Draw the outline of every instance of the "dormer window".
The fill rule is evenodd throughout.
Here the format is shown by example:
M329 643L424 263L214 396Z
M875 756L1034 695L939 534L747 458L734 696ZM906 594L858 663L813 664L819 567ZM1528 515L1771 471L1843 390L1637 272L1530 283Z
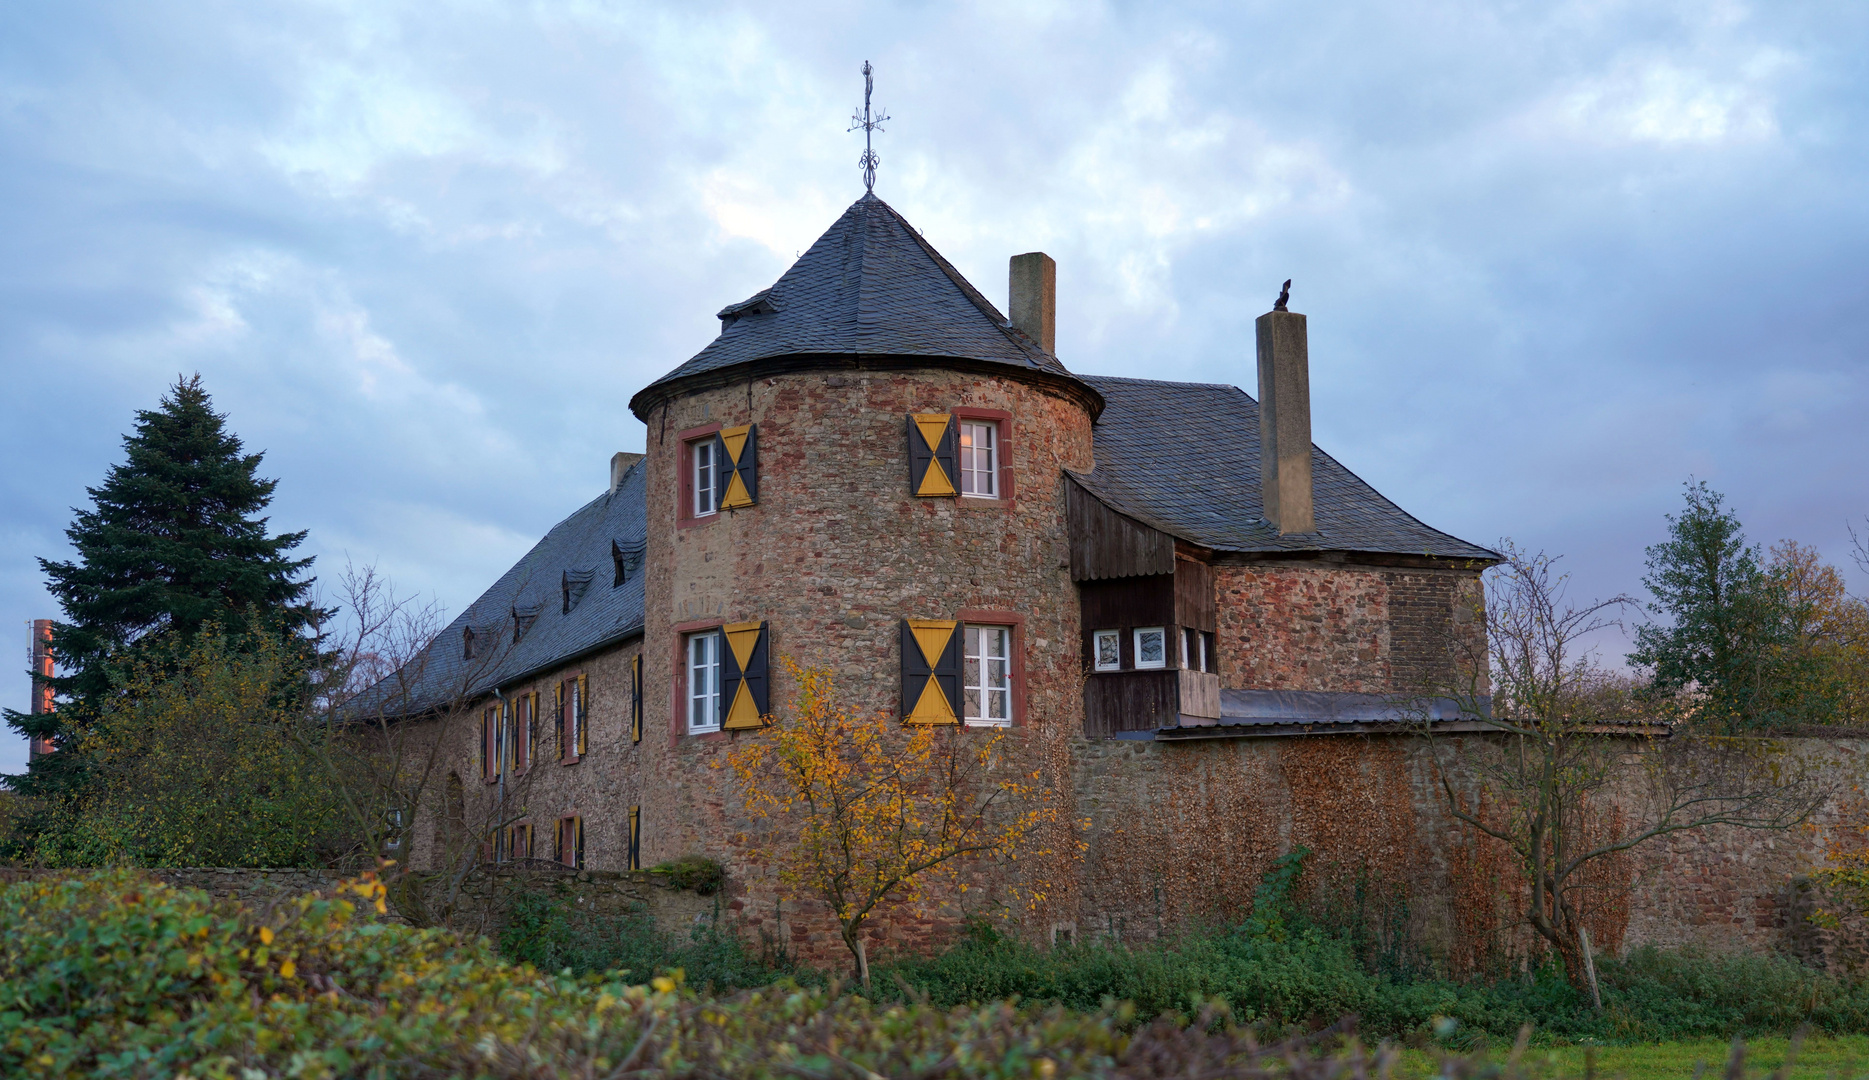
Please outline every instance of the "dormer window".
M569 614L583 597L595 575L594 570L574 571L563 571L561 582L562 614Z
M640 570L646 548L646 541L639 541L627 546L621 544L613 539L611 547L614 569L613 587L622 585Z
M717 313L724 332L742 318L773 313L778 310L778 306L771 300L769 288L760 292L742 302L727 306Z
M516 606L512 609L513 627L513 643L517 645L536 620L542 605L534 604L523 607Z
M476 634L473 628L471 626L463 628L463 649L462 658L467 661L476 658Z

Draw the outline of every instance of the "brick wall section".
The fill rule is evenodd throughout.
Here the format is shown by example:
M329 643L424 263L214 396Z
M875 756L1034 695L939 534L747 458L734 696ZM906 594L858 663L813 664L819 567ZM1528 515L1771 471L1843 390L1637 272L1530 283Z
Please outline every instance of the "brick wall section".
M1449 638L1460 633L1471 642L1480 625L1474 617L1480 589L1478 570L1409 570L1333 565L1258 564L1216 566L1219 669L1223 686L1230 688L1378 693L1408 692L1449 669Z
M1077 918L1079 936L1145 940L1204 922L1239 919L1249 911L1254 891L1276 857L1301 845L1313 848L1306 883L1312 902L1343 903L1361 876L1374 913L1406 914L1406 934L1453 970L1527 956L1533 940L1515 921L1521 888L1508 852L1445 813L1429 746L1414 736L1316 736L1226 740L1181 744L1108 741L1080 746L1075 791L1079 812L1090 819ZM1807 920L1816 909L1847 910L1811 888L1807 877L1832 843L1851 839L1848 822L1862 820L1851 785L1869 740L1791 740L1793 753L1825 755L1843 792L1809 827L1783 831L1718 828L1656 843L1635 863L1626 905L1592 918L1593 939L1607 952L1648 944L1784 952L1846 972L1869 968L1869 920L1849 915L1840 930L1823 930Z
M720 767L732 739L758 735L674 735L674 677L680 626L706 619L769 621L773 706L782 710L793 691L780 660L832 668L841 700L858 711L895 714L899 695L898 619L953 617L966 609L1011 612L1024 619L1026 726L1014 734L1023 756L1068 788L1070 739L1081 730L1079 615L1068 569L1061 469L1091 467L1090 421L1080 406L1013 379L927 369L788 374L676 399L649 415L647 661L654 739L645 743L645 858L654 861L697 851L722 860L736 882L734 904L750 931L770 931L776 909L793 954L815 962L838 962L843 950L824 914L806 905L776 906L772 882L742 855L753 831ZM1014 499L1002 502L916 498L910 494L906 415L960 407L1008 411ZM677 528L679 432L714 423L759 425L760 505L697 526ZM925 941L953 922L958 913L933 904L877 928L890 941ZM1062 866L1025 871L1055 878L1054 903L1071 903L1073 874Z

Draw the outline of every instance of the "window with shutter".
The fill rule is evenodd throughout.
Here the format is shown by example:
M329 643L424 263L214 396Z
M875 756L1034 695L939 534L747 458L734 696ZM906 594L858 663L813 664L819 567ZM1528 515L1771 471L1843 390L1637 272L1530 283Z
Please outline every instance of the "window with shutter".
M489 782L496 781L501 774L503 763L502 715L499 705L493 705L483 709L482 722L482 745L483 779Z
M950 620L905 620L901 624L901 663L902 713L905 723L952 724L960 722L962 644L958 621Z
M632 743L640 743L642 739L644 718L643 707L643 657L639 652L632 660L631 727Z
M587 678L585 674L579 674L575 681L575 694L573 711L575 722L575 744L577 756L582 757L588 753L588 722L589 704Z
M686 729L689 734L719 731L721 718L722 635L717 629L686 635Z
M724 428L718 434L721 450L716 464L718 475L715 488L720 494L718 505L722 510L732 510L754 506L757 501L757 425L743 425L738 427Z
M554 688L554 735L559 761L563 763L568 761L570 744L566 740L566 722L565 709L566 683L560 682Z
M959 496L955 481L958 474L957 439L954 420L950 414L909 414L908 429L911 492L921 497Z
M629 810L628 821L629 834L628 841L628 869L634 872L641 869L640 843L641 839L641 810L639 805L632 805Z
M516 695L513 699L513 718L511 740L511 765L515 775L523 773L531 764L534 717L537 696L534 692Z
M722 626L727 647L722 658L721 700L727 703L723 727L729 730L753 729L762 726L762 718L769 713L768 646L768 630L765 622L746 622Z
M568 815L558 819L554 849L554 858L561 863L574 868L583 868L583 823L580 815Z

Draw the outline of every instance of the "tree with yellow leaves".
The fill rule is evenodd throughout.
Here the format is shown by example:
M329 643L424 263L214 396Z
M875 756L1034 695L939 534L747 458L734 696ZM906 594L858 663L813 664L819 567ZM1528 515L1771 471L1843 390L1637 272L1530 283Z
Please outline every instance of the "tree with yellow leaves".
M784 665L798 688L789 717L770 719L766 733L735 748L727 759L751 817L777 823L779 840L772 850L759 852L776 865L781 885L795 895L820 899L833 911L863 987L870 986L864 930L867 922L886 907L921 900L937 875L954 873L965 860L1016 858L1041 828L1059 820L1057 806L1036 772L1022 772L1008 760L1007 730L903 724L886 715L864 717L836 704L829 669L803 668L788 659Z

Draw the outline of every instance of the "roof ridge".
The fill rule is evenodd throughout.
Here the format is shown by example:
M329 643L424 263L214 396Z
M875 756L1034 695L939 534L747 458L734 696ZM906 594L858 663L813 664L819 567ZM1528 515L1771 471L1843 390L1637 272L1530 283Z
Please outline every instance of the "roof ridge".
M1086 380L1205 388L1235 390L1252 400L1252 395L1248 394L1236 384L1224 383L1191 382L1176 380L1147 379L1134 377L1077 373L1079 377Z
M1051 364L1063 369L1061 361L1041 348L1028 336L1010 324L1010 320L940 253L903 215L884 200L872 194L865 197L872 198L900 224L908 235L936 265L982 313L993 326L1003 334L1017 347L1029 354L1034 354L1033 359L1042 366Z

